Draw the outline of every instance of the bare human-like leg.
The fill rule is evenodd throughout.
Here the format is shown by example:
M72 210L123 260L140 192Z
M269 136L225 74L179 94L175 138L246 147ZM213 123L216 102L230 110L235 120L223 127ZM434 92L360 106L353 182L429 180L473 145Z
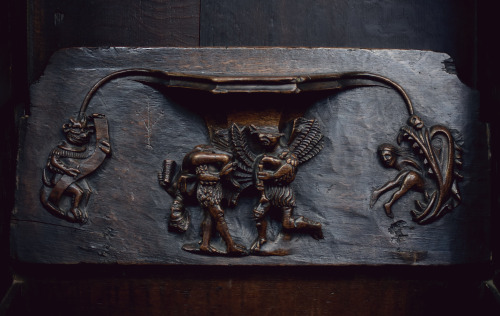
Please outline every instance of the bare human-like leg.
M181 193L178 192L176 195L171 207L171 210L169 222L169 228L171 231L175 231L180 233L184 233L187 229L189 225L189 217L187 212L184 206L184 199Z
M299 231L305 231L310 233L314 239L323 239L322 227L319 222L312 221L308 219L303 216L300 216L296 218L293 217L293 207L282 207L283 217L283 228L290 231L294 230Z
M421 176L416 172L412 171L408 171L400 175L397 179L401 179L402 176L404 176L404 179L400 180L402 182L401 185L397 191L395 191L388 202L384 204L384 208L387 215L391 218L395 217L392 212L392 205L408 191L413 188L419 190L423 190L424 182Z
M271 205L268 199L263 194L260 200L258 205L254 208L253 213L254 218L256 222L256 226L258 233L258 237L254 242L251 247L251 252L256 252L260 251L261 246L267 242L267 222L265 218L266 213L269 211Z
M84 195L84 191L75 183L72 183L66 190L66 192L72 195L72 206L70 210L70 211L73 215L76 222L82 223L86 222L88 216L85 216L84 211L83 213L79 206Z
M402 172L404 173L399 173L395 179L391 181L388 182L378 189L376 189L373 193L371 197L370 204L370 209L374 205L380 196L386 192L398 186L403 180L407 173L408 172Z
M211 246L210 247L210 242L212 235L213 224L212 220L212 216L207 212L205 212L204 219L201 226L202 234L202 240L199 249L203 252L211 253L213 252L217 252L217 250Z
M224 218L224 212L219 205L211 205L205 208L210 214L215 221L215 225L216 229L224 240L226 244L228 254L237 255L242 255L246 253L246 249L244 246L234 243L229 231L227 224Z

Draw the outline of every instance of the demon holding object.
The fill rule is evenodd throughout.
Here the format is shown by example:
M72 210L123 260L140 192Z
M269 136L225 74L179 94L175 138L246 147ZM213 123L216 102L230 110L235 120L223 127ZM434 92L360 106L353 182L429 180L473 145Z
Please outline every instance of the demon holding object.
M215 132L211 145L198 145L184 157L180 170L176 172L175 161L165 159L162 172L158 175L160 183L174 198L171 208L169 223L170 230L183 233L188 229L189 216L184 204L190 200L198 203L206 213L201 230L202 241L198 245L184 245L183 250L208 254L231 255L262 254L262 247L267 241L267 213L272 208L278 209L282 218L282 226L285 233L302 232L308 233L315 239L323 238L321 224L301 216L296 217L293 213L296 205L296 198L291 185L295 178L299 166L318 154L323 147L323 138L317 121L313 119L298 118L293 121L291 132L288 136L271 126L239 126L235 123L229 128ZM231 207L236 205L241 191L252 187L260 197L252 212L257 232L257 237L248 250L242 245L237 244L233 241L224 217L223 205ZM226 251L219 250L210 244L211 235L214 227L226 244Z

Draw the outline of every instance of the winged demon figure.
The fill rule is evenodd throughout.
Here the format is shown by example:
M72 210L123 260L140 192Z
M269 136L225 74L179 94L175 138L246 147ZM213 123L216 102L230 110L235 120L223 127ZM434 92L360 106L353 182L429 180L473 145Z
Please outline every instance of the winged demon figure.
M251 246L251 252L258 253L261 247L267 240L267 226L266 215L272 206L281 209L283 229L287 232L301 231L310 233L315 239L323 238L321 224L301 216L295 218L293 211L296 205L295 195L290 185L295 178L298 166L318 154L323 147L322 135L317 121L299 118L293 122L292 132L288 138L275 127L239 126L235 123L228 129L221 129L212 134L211 145L198 145L184 157L180 170L176 172L175 161L165 159L162 172L158 175L160 183L174 198L170 212L169 229L181 233L186 231L189 224L189 216L184 204L195 197L198 204L204 209L205 213L201 231L202 239L198 245L187 244L182 247L186 251L217 255L247 255L247 248L234 242L226 222L222 205L235 206L241 191L251 187L256 188L260 195L259 202L253 210L253 216L256 222L258 237ZM214 227L226 244L226 253L210 245Z
M297 203L291 184L295 178L298 167L319 153L323 147L323 138L317 121L313 119L298 118L293 121L292 131L288 139L275 127L268 126L264 127L240 127L233 123L231 129L231 142L236 162L236 169L233 176L240 185L239 191L253 185L260 193L259 201L253 210L253 215L258 232L258 236L251 246L250 250L255 253L260 252L261 246L267 242L267 228L266 213L273 207L280 208L282 215L282 221L283 229L287 232L299 231L308 232L316 239L323 239L322 228L320 223L308 219L302 216L296 217L292 214ZM255 137L260 151L256 153L249 148L249 137Z

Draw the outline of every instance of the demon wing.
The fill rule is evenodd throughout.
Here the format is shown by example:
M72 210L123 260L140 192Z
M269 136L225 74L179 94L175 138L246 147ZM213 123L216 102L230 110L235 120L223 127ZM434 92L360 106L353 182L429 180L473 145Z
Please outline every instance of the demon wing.
M324 147L323 136L320 129L319 123L314 119L308 119L301 117L294 120L291 134L288 142L289 150L297 156L300 165L318 154Z

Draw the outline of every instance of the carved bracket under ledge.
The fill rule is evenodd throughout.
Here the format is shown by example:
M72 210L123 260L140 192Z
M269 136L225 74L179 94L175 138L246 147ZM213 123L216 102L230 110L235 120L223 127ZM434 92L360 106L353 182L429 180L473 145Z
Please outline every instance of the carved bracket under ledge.
M77 49L62 51L54 57L55 64L32 90L34 105L20 162L21 186L18 203L13 236L30 247L38 243L19 233L31 224L24 221L35 217L45 228L39 237L51 240L73 225L77 236L75 245L56 240L64 248L79 246L72 255L60 255L56 249L47 252L65 261L111 262L269 264L294 263L325 264L408 263L408 258L430 264L468 261L471 255L459 255L459 259L449 259L456 247L448 245L460 227L483 231L489 213L486 193L469 184L487 177L484 127L470 114L477 105L476 94L443 69L437 73L430 72L447 56L430 52L317 49L114 49L119 59L106 49ZM58 126L60 121L51 112L70 118L63 126L65 140L54 148L54 141L62 137L51 131L42 143L52 147L41 176L42 184L39 200L48 213L39 213L36 204L24 201L33 196L34 181L24 176L38 159L30 144L38 139L39 126ZM469 246L473 258L486 258L484 246L480 249ZM86 84L89 89L79 108L72 106ZM477 218L466 209L472 206L487 206ZM62 74L68 78L63 87L53 90ZM144 60L145 68L125 68L139 63L138 54ZM421 64L398 62L393 60L419 60ZM99 255L94 260L78 249ZM41 94L42 90L56 92L46 97ZM266 55L265 64L253 62ZM215 260L219 256L245 257ZM25 260L32 255L15 252ZM95 69L96 60L107 66ZM86 67L74 68L79 59ZM46 262L35 254L35 261ZM449 249L442 253L444 242ZM75 82L78 73L83 79Z

